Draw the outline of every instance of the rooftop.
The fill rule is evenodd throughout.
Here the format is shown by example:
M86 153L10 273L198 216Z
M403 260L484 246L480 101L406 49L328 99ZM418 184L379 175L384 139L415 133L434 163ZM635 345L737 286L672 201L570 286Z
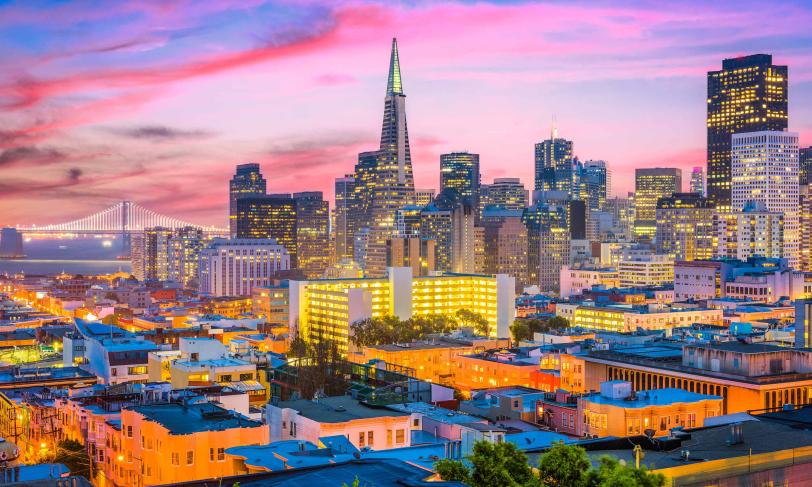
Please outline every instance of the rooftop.
M335 396L322 398L317 401L306 400L302 399L281 402L275 407L295 409L302 416L321 423L340 423L354 420L385 417L397 417L405 415L391 409L370 407L349 396Z
M235 428L248 428L263 427L262 423L250 419L211 403L190 404L170 403L160 403L133 407L129 409L142 415L147 419L155 422L166 428L173 435L183 435L206 431L222 431Z
M415 403L395 404L387 406L390 409L401 412L406 414L417 413L441 423L452 424L462 424L487 423L485 419L474 416L462 412L447 409L422 402L413 402Z
M689 403L707 400L722 400L721 396L709 395L691 392L675 388L662 388L638 392L634 397L637 399L614 399L595 393L583 396L583 400L592 403L610 405L623 408L642 408L650 406L665 406L677 403Z

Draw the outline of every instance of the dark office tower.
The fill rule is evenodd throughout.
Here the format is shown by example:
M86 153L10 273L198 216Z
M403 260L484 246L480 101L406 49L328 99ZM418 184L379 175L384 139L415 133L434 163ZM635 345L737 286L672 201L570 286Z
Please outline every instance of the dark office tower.
M290 257L290 269L298 269L297 250L297 230L296 201L288 194L277 194L273 195L242 197L237 200L236 231L236 238L266 239L270 238L274 239L287 250Z
M569 200L567 203L569 234L570 238L574 240L581 240L586 239L586 228L587 218L586 203L581 200Z
M355 189L356 183L355 177L351 174L340 178L336 178L335 183L335 193L334 216L333 228L334 238L335 261L339 262L343 259L352 258L353 252L353 237L355 233L354 224L356 220L352 214L356 209Z
M718 211L730 211L732 202L731 191L731 146L733 134L768 130L775 131L787 130L788 124L788 67L773 65L771 55L758 54L724 60L722 70L707 72L707 195Z
M325 271L329 265L329 203L323 199L323 192L306 192L294 193L292 198L296 201L297 266L308 279L323 277Z
M610 186L610 176L605 161L597 160L590 160L585 162L579 167L580 177L579 177L581 192L581 197L575 199L583 199L587 205L587 209L596 211L601 209L604 205L607 198Z
M661 198L670 196L674 193L681 192L682 182L681 170L677 168L643 168L635 170L635 194L634 198L635 208L635 237L652 240L655 236L657 224L656 217L657 201Z
M479 154L474 154L466 152L455 152L440 155L440 191L450 188L456 189L464 198L468 199L471 204L474 208L479 208L480 190L480 175Z
M380 148L375 155L375 165L371 172L371 185L363 185L363 191L369 193L369 213L368 220L369 236L363 268L369 277L382 277L386 271L386 241L396 233L395 213L397 209L414 204L415 194L405 109L405 102L396 40L393 38L383 118ZM366 153L359 156L359 165L363 156L372 154Z
M573 142L557 136L557 130L553 129L551 138L535 145L535 191L564 191L571 195L573 189L573 181L574 177L573 166Z
M23 242L23 236L14 228L9 227L7 228L3 228L0 232L0 258L19 258L24 257Z
M812 147L808 147L799 149L799 162L800 184L812 184Z
M257 196L264 195L266 191L266 181L261 174L259 164L253 163L237 165L235 174L230 181L229 190L229 221L230 235L232 238L236 236L236 224L237 200L242 197L247 196Z
M538 285L542 291L559 292L560 272L561 267L569 263L570 235L567 206L561 202L553 202L541 201L524 210L522 220L527 229L528 250L527 254L528 270L527 277L529 285Z

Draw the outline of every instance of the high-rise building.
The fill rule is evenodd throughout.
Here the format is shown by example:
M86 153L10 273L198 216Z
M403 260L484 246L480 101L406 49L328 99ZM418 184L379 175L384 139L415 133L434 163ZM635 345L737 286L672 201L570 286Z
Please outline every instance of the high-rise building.
M707 194L719 211L727 211L732 203L731 190L731 138L732 134L767 130L780 131L788 129L788 67L772 64L772 56L764 53L723 60L722 70L707 72Z
M655 240L657 252L663 254L672 254L676 260L684 260L689 261L710 259L713 254L713 223L714 207L707 199L696 193L675 193L671 196L660 198L657 203L656 216L657 223Z
M806 272L812 272L812 187L808 184L800 185L799 192L800 196L799 213L800 242L799 249L799 255L800 259L799 270Z
M431 239L423 239L418 236L400 236L393 237L387 241L387 261L388 267L410 267L414 276L422 276L429 275L436 270L435 262L436 256L435 241Z
M626 198L618 197L608 198L603 210L610 214L612 218L612 238L630 241L634 238L635 209L634 204L634 194L629 192Z
M401 237L420 236L421 216L422 211L427 205L408 205L396 211L396 235Z
M694 167L691 173L690 184L689 192L698 194L701 196L705 196L706 193L705 188L705 178L704 171L702 167Z
M557 136L557 129L553 128L550 139L541 142L535 145L535 191L563 191L569 194L573 192L574 173L573 169L573 142Z
M415 205L422 207L426 206L432 202L436 195L436 191L432 188L424 188L420 189L415 189Z
M496 178L491 185L481 185L480 204L481 211L490 206L508 210L524 210L529 204L529 193L521 182L519 178Z
M714 257L719 258L737 259L743 261L757 256L769 258L782 258L784 254L784 217L782 213L768 211L763 203L749 202L740 212L718 213L714 215Z
M480 190L480 171L479 154L475 154L466 152L454 152L440 155L440 191L450 188L456 189L462 197L468 199L473 208L479 208Z
M794 329L795 341L795 348L805 348L807 349L812 347L812 299L799 299L794 302L795 308L795 325Z
M210 239L206 237L201 229L197 227L183 227L175 230L169 238L168 245L168 279L179 283L188 288L197 288L197 284L199 265L199 253L209 243Z
M784 257L788 259L790 266L797 269L800 263L799 246L799 214L798 133L782 131L761 131L759 132L739 133L732 135L732 198L731 202L733 211L741 211L748 202L762 203L767 211L784 213Z
M522 210L505 210L498 208L490 208L483 213L481 222L484 232L483 238L484 246L483 253L484 257L483 272L487 274L505 274L515 277L517 290L521 289L528 284L528 233L527 228L522 221Z
M675 193L681 192L682 183L681 176L681 170L677 168L637 168L635 172L635 193L634 197L635 209L635 237L653 239L656 232L656 210L657 202L660 198L667 197Z
M162 227L150 227L139 233L133 234L132 239L131 255L132 273L139 281L152 280L167 280L169 276L169 241L173 233L173 229Z
M468 309L482 315L490 324L490 335L496 337L507 337L515 314L515 286L513 277L505 275L441 274L429 276L414 276L410 267L388 269L388 278L330 279L303 281L290 281L290 301L289 326L298 330L299 335L311 341L318 341L324 337L337 341L340 350L345 353L349 350L350 327L354 322L367 318L394 316L405 321L413 316L450 315L461 309ZM328 314L320 310L332 310Z
M352 175L348 175L335 179L335 199L333 228L334 254L334 260L337 262L347 258L351 259L353 254L353 238L355 231L353 224L356 220L353 216L353 212L357 211L357 206L355 196L355 177Z
M296 227L296 268L302 271L307 278L322 277L329 264L329 203L323 199L322 191L293 193L293 199L295 203Z
M235 174L231 179L229 187L229 216L230 236L235 237L237 233L236 225L237 211L237 200L242 197L247 196L255 196L264 195L266 191L266 181L261 174L259 164L252 163L237 165Z
M603 207L608 196L611 190L611 176L605 161L599 160L588 160L581 165L579 169L580 195L579 199L585 200L588 211L599 210Z
M290 257L286 249L273 239L218 239L213 240L209 246L200 252L199 275L199 289L201 293L216 296L250 296L254 287L267 287L273 285L275 277L281 272L290 269Z
M522 220L527 229L528 241L528 272L527 277L529 285L538 285L542 291L558 292L560 283L560 268L569 263L570 241L570 232L568 220L568 207L563 203L539 202L523 211Z
M383 276L386 271L386 241L396 233L395 213L397 209L414 204L415 196L412 163L411 159L405 107L406 96L403 89L396 39L393 38L381 136L380 148L377 152L373 176L374 185L371 189L371 199L368 242L365 257L366 261L364 267L366 275L373 277Z
M276 243L284 247L287 251L290 261L291 268L298 269L298 250L296 201L288 194L274 194L270 195L239 198L237 203L236 238L243 239L274 239Z
M23 235L14 228L9 227L0 229L0 258L19 258L24 257L23 240Z
M812 147L799 148L799 168L800 184L807 185L812 183Z
M476 269L476 255L475 212L467 201L460 201L450 204L442 201L443 192L434 202L423 209L421 215L420 238L429 239L436 241L436 255L435 266L438 271L466 273L474 273Z

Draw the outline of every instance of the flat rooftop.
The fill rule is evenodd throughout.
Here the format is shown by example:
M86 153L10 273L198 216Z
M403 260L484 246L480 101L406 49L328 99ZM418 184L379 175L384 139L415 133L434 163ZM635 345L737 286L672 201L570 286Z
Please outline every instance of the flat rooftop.
M281 401L276 407L293 409L298 411L300 415L312 420L322 423L340 423L354 420L385 417L400 417L406 415L401 412L397 412L391 409L370 407L349 396L336 396L318 399L318 401L304 400Z
M588 401L592 403L610 405L623 408L642 408L650 406L665 406L678 403L689 403L698 402L706 400L722 400L721 396L710 395L691 392L675 388L664 388L644 391L637 393L634 400L609 398L598 393L583 396L583 400Z
M175 435L183 435L209 431L222 431L235 428L251 428L263 426L261 422L252 420L213 404L207 403L185 405L178 403L163 403L159 404L144 405L127 408L142 415L147 419L161 425Z

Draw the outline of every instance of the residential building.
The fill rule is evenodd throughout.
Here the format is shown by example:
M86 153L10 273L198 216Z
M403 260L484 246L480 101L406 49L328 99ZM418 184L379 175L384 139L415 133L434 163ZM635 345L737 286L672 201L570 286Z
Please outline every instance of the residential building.
M195 227L184 227L175 230L169 238L168 245L168 279L179 283L188 288L196 289L198 284L199 264L199 253L208 243L210 239L204 235L202 229Z
M628 333L640 330L664 330L669 331L673 328L699 323L721 324L723 315L723 310L719 309L692 307L679 307L660 304L638 305L615 304L609 305L597 305L589 303L579 304L571 304L559 303L556 307L556 314L568 319L571 327L590 330L599 330Z
M806 272L812 272L812 191L809 183L799 187L800 202L799 207L799 222L800 234L799 257L800 261L799 266L799 270Z
M174 402L135 406L122 410L120 424L120 449L110 463L116 462L126 485L158 485L208 479L219 479L237 474L234 463L226 459L225 450L230 447L254 444L266 444L269 438L267 425L209 402L193 403L178 403Z
M264 319L267 323L274 324L282 324L287 325L289 318L289 287L287 281L282 281L266 287L260 286L253 287L251 295L252 311L253 316Z
M361 319L391 315L405 320L414 315L452 314L461 309L467 309L482 314L489 322L492 336L503 338L508 337L514 314L515 285L513 277L500 274L493 276L469 274L441 274L430 276L413 276L411 267L387 269L387 278L375 278L297 281L290 281L290 326L292 330L298 329L299 336L318 341L322 336L338 341L342 351L347 352L351 324Z
M578 398L576 418L583 419L583 429L578 436L607 437L611 436L620 437L634 436L652 433L653 437L668 436L673 428L701 428L705 424L705 419L721 415L723 410L722 397L687 391L675 388L665 388L637 391L633 390L630 382L619 380L612 380L600 384L600 392L589 393Z
M413 414L396 411L388 408L370 407L349 396L337 396L310 400L304 399L285 401L267 405L265 414L271 441L300 440L318 443L324 438L344 437L358 449L369 448L375 450L382 450L407 447L411 445L411 432L415 423L419 426L419 417Z
M573 267L567 266L562 266L560 272L560 286L559 297L566 298L580 294L586 290L590 290L595 286L603 286L607 288L614 288L619 287L620 283L619 276L617 270L613 268L607 268L580 266Z
M713 256L713 224L714 208L708 199L700 196L696 193L675 193L670 196L659 198L656 204L656 225L655 240L657 253L673 255L677 260L699 260L708 259Z
M460 411L488 419L495 422L510 420L524 421L530 423L536 423L538 418L536 405L539 400L543 398L545 393L539 390L520 386L508 386L481 390L473 393L471 399L460 403Z
M539 369L540 355L536 355L522 349L509 349L488 351L472 355L460 356L458 360L459 364L459 370L457 374L455 388L469 396L476 390L515 386L530 387L533 376Z
M214 239L212 243L200 252L199 277L200 292L216 296L250 296L253 286L268 286L280 272L290 269L290 256L285 248L272 239Z
M753 257L780 258L787 257L784 248L784 213L767 210L763 202L749 201L741 211L728 213L718 213L714 215L714 258L747 260Z
M76 318L74 332L65 335L63 339L63 364L78 364L82 369L95 375L101 384L116 384L130 382L146 382L148 378L148 353L157 349L156 345L142 336L134 334L116 326L83 320Z
M638 238L654 239L656 233L657 225L656 215L657 203L660 198L668 197L675 193L681 192L682 182L682 170L677 168L636 168L635 173L635 191L634 195L635 215L634 235Z
M799 214L798 134L793 132L777 131L761 131L757 132L736 133L732 137L731 202L733 211L740 211L750 202L760 202L769 211L783 213L784 223L784 253L791 267L798 268L800 262L799 247L800 243Z
M521 182L520 178L496 178L491 185L481 185L480 211L484 210L487 206L494 206L509 210L524 210L529 204L529 193Z
M169 276L169 241L173 233L173 229L162 227L145 228L143 232L133 234L131 241L131 261L133 274L139 281L152 280L167 280Z
M733 180L732 161L732 138L734 134L767 130L782 131L788 128L788 66L773 65L771 54L756 54L723 60L721 70L707 72L707 194L718 210L723 212L732 209L732 184Z
M237 165L235 174L232 178L229 185L229 219L230 235L232 238L237 236L237 199L248 196L260 196L266 194L266 181L261 174L259 164L251 163L245 164Z

